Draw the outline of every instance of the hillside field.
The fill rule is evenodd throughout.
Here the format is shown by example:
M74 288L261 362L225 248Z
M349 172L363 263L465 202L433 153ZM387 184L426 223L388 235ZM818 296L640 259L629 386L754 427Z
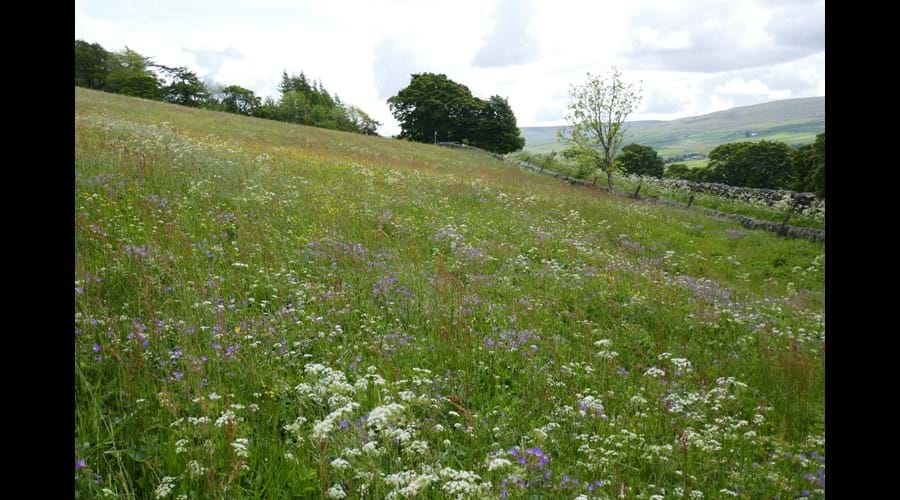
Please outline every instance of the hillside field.
M75 466L77 498L432 498L591 499L624 498L825 498L824 402L824 245L745 229L733 222L578 188L477 153L218 113L76 88L75 93Z
M825 132L825 97L812 97L782 100L725 110L704 115L668 121L646 121L626 122L630 126L625 143L636 143L653 147L662 157L692 153L707 154L718 145L732 142L765 140L785 142L790 145L813 143L816 135ZM556 140L556 133L561 127L521 127L522 133L526 140L525 151L539 153L561 150L565 147ZM746 133L757 134L748 138Z

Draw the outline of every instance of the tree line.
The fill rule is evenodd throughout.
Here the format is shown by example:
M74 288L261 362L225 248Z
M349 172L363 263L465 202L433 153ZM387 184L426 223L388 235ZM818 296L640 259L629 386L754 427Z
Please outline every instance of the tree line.
M705 167L692 169L682 164L669 165L665 173L666 177L683 179L698 182L715 182L729 185L755 188L782 189L805 192L812 192L821 197L825 198L825 132L818 135L813 143L793 149L783 142L771 141L747 142L735 142L718 146L709 153L709 164Z
M75 85L82 87L194 107L337 130L373 135L381 124L359 108L342 102L339 97L328 92L319 81L311 81L303 72L298 76L283 73L278 100L268 97L263 100L251 90L237 85L224 85L200 81L196 73L185 67L170 67L160 64L128 48L117 52L108 51L98 44L75 39Z
M769 141L728 143L716 147L709 154L709 162L706 166L692 168L680 163L667 164L651 146L632 143L623 147L615 160L615 164L611 171L629 175L688 180L694 182L710 182L742 187L780 189L814 193L821 198L825 198L825 133L817 135L814 143L795 148L781 142ZM580 154L577 148L568 147L560 153L553 152L544 154L520 154L520 158L551 170L565 170L574 169L572 176L588 180L597 170L592 157Z

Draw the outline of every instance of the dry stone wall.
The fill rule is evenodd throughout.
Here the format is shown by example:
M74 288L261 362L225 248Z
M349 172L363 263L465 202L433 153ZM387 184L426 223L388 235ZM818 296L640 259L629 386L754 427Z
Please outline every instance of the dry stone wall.
M800 211L805 211L811 209L825 211L825 200L817 197L814 193L767 189L740 187L716 183L700 183L677 179L653 179L652 182L661 185L674 188L687 190L692 192L712 194L726 199L756 204L760 204L772 207L787 204L791 207Z

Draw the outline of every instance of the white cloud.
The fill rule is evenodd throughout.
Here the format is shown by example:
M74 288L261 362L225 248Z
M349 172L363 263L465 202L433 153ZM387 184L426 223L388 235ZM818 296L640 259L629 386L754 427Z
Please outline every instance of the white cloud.
M531 26L534 7L534 2L530 0L521 1L513 0L500 0L497 5L495 17L495 25L487 41L475 55L472 64L478 67L488 68L493 67L502 67L526 63L537 60L540 56L540 49Z
M769 86L758 79L747 81L741 78L732 78L724 83L715 87L712 91L716 94L745 95L752 96L763 96L771 100L786 99L791 97L791 89L770 89Z

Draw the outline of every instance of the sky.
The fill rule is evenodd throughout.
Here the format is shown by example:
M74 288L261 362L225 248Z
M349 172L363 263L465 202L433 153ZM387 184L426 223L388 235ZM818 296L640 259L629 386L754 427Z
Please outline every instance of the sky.
M378 133L388 136L401 132L385 101L409 83L411 73L439 72L468 87L476 97L484 99L496 94L508 99L520 127L564 125L570 86L585 83L588 74L604 74L617 65L627 80L641 87L643 100L631 120L669 120L774 100L825 95L825 0L615 0L394 0L390 1L188 0L75 0L75 38L98 44L114 52L128 47L166 66L187 66L205 80L247 87L261 96L277 97L282 70L320 80L326 89L346 103L356 105L383 124Z

